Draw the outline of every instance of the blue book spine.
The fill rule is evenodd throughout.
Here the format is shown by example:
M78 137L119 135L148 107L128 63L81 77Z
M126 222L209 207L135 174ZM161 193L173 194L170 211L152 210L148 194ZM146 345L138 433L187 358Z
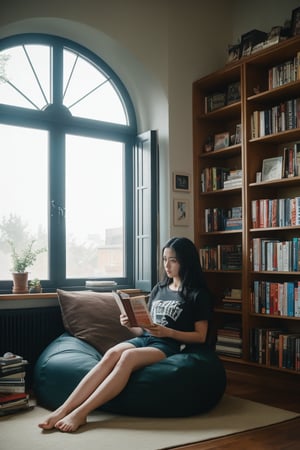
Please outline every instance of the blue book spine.
M288 282L287 285L287 315L293 317L294 315L294 307L295 303L294 298L294 291L295 291L293 282Z

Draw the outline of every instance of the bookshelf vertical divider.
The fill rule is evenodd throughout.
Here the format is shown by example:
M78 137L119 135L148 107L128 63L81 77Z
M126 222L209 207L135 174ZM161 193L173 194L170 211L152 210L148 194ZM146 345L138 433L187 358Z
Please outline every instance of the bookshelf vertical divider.
M300 37L296 36L227 65L222 69L193 82L193 138L195 242L198 248L203 269L215 300L215 330L217 338L216 348L222 359L294 374L300 374L300 141Z

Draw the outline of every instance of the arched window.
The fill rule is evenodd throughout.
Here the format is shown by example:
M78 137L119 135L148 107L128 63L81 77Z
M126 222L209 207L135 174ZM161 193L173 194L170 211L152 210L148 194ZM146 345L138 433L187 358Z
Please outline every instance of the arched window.
M47 247L47 252L40 253L35 264L29 268L29 278L41 278L45 288L84 286L86 280L93 279L117 281L119 285L128 286L134 282L135 240L135 175L136 123L134 109L126 89L120 80L104 61L85 48L71 41L54 36L25 34L0 40L0 135L1 139L0 158L0 284L3 293L9 288L11 277L11 250L7 240L13 241L18 252L34 239L34 248Z

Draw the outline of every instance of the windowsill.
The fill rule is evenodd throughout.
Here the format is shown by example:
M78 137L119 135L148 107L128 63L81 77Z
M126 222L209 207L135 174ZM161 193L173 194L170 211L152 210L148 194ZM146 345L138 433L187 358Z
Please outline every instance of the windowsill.
M30 299L49 298L57 298L57 293L53 292L55 293L36 293L16 294L0 294L0 301L3 300L11 300Z
M58 298L57 293L29 293L27 294L0 294L0 309L11 309L36 308L52 306L58 306Z

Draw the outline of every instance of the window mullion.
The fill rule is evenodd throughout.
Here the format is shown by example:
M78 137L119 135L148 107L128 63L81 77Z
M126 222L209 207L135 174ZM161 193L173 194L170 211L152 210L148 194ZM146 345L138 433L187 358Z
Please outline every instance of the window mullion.
M62 105L63 93L63 47L55 43L52 48L51 57L51 93L52 103L55 105Z
M65 134L60 130L52 129L49 138L49 164L50 178L49 200L50 222L50 240L49 244L50 252L50 279L59 285L65 280L66 269L65 248L66 241L65 230Z

